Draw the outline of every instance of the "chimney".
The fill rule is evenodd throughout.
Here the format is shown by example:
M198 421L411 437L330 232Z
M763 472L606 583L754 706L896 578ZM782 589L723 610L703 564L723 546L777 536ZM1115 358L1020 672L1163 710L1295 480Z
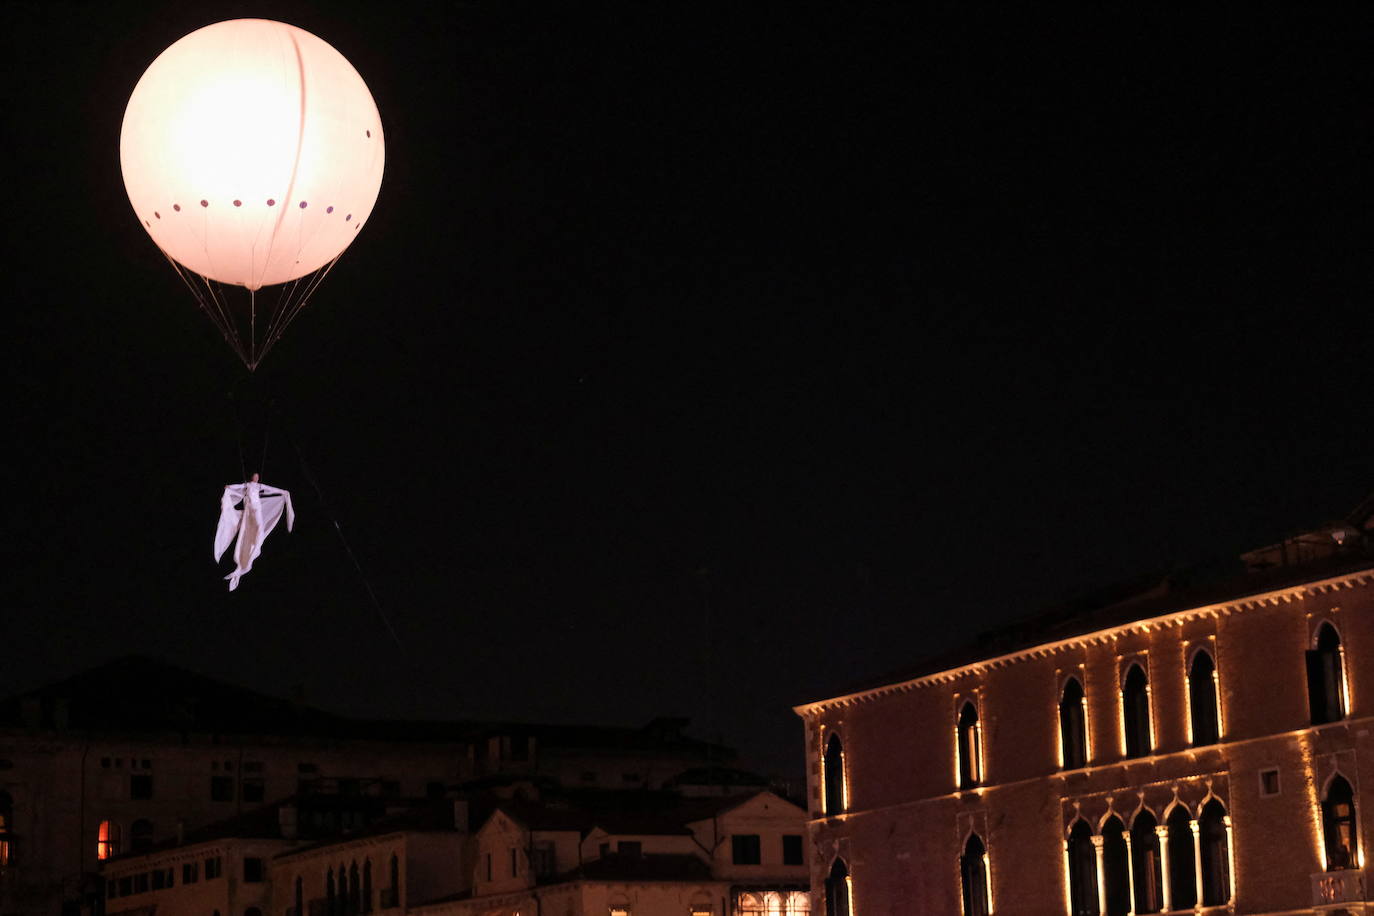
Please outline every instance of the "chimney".
M454 829L460 833L467 833L469 829L469 803L467 799L463 798L453 798L453 813Z
M298 838L298 809L293 805L283 805L278 810L278 819L280 833L283 839L294 840Z

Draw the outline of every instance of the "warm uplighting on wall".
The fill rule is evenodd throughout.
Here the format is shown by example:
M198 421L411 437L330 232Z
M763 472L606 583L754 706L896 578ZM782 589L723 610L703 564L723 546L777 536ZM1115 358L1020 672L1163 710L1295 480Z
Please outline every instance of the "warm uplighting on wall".
M1065 912L1071 916L1073 916L1070 857L1068 841L1067 838L1063 842L1063 885Z
M990 859L988 853L985 851L982 857L983 865L983 874L985 886L986 899L988 903L988 912L989 916L994 913L996 909L992 891ZM1364 854L1361 849L1361 856Z
M1340 660L1341 674L1342 706L1345 716L1349 717L1355 715L1351 703L1351 693L1349 683L1349 667L1346 657L1344 641L1338 647L1338 651Z

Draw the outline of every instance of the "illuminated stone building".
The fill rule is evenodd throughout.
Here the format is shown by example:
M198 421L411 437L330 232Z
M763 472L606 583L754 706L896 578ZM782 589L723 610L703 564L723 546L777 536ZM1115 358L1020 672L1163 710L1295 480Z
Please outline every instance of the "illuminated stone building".
M324 712L294 701L267 696L147 658L120 660L0 702L0 916L69 916L105 897L106 886L98 873L102 862L123 854L149 851L158 844L305 792L396 800L443 795L451 786L478 778L525 778L577 785L658 788L687 772L732 761L733 751L682 735L685 719L659 719L642 728L588 727L470 721L418 722L363 720Z
M979 916L991 913L1091 916L1175 912L1263 914L1373 914L1368 866L1374 831L1374 543L1374 505L1368 503L1348 521L1245 555L1246 570L1229 579L1121 591L1038 617L901 675L795 708L805 722L815 911L829 916Z

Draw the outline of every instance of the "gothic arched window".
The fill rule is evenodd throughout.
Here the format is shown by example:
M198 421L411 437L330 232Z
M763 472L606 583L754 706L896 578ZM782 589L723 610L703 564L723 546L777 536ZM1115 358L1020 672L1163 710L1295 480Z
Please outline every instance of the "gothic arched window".
M978 722L978 714L974 703L970 701L964 703L960 710L957 722L957 748L959 767L959 788L964 789L975 787L982 781L981 752L981 734Z
M964 916L988 916L991 912L989 896L989 884L986 861L986 850L984 844L976 834L971 834L966 843L960 863L962 899Z
M1070 891L1070 904L1072 916L1099 916L1096 852L1092 840L1092 830L1086 822L1080 819L1072 826L1067 843L1067 850Z
M1202 902L1204 906L1217 906L1229 903L1231 895L1230 876L1230 849L1225 822L1226 814L1223 805L1214 798L1205 805L1199 819L1199 845L1202 891Z
M1321 807L1324 845L1326 853L1327 870L1332 871L1358 867L1358 838L1356 830L1355 801L1351 785L1343 776L1337 775L1331 780Z
M850 886L849 873L846 865L842 859L837 858L832 866L829 874L825 881L826 916L851 916Z
M1196 652L1189 670L1188 682L1189 692L1189 705L1192 739L1194 745L1207 745L1216 743L1220 739L1219 729L1218 700L1215 675L1216 669L1211 655L1205 650Z
M1148 680L1141 664L1132 664L1124 680L1122 690L1122 711L1125 740L1125 753L1127 757L1139 757L1149 755L1153 750L1151 737Z
M1340 637L1334 627L1329 623L1323 622L1319 629L1314 649L1307 652L1306 657L1311 724L1318 725L1341 720L1346 716L1343 668Z
M1124 824L1114 815L1106 821L1101 830L1103 841L1103 883L1105 891L1105 916L1126 916L1131 910L1131 893L1129 855L1125 835Z
M1065 684L1059 707L1059 718L1063 769L1077 769L1085 766L1087 762L1086 743L1086 727L1084 711L1085 700L1083 688L1077 678L1070 678Z
M1197 903L1196 870L1193 834L1189 812L1181 805L1175 805L1167 819L1167 847L1171 910L1191 909Z
M1131 830L1131 850L1134 890L1135 912L1141 914L1157 913L1163 909L1162 884L1162 863L1156 818L1147 810L1141 810L1134 820Z
M831 815L844 812L847 806L846 801L843 747L839 735L832 733L827 741L823 763L824 789L824 814Z

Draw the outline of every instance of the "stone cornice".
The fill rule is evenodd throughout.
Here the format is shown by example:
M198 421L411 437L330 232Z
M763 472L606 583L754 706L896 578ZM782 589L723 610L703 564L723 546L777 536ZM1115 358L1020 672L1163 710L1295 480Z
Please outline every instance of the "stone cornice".
M1090 632L1069 638L1037 645L924 675L792 707L803 718L813 717L827 710L854 706L889 695L952 682L960 678L1002 668L1029 659L1046 657L1063 651L1095 645L1103 645L1122 636L1182 626L1193 620L1227 616L1253 609L1293 603L1304 598L1347 590L1374 584L1374 568L1366 568L1336 576L1240 597L1219 603L1203 605Z

